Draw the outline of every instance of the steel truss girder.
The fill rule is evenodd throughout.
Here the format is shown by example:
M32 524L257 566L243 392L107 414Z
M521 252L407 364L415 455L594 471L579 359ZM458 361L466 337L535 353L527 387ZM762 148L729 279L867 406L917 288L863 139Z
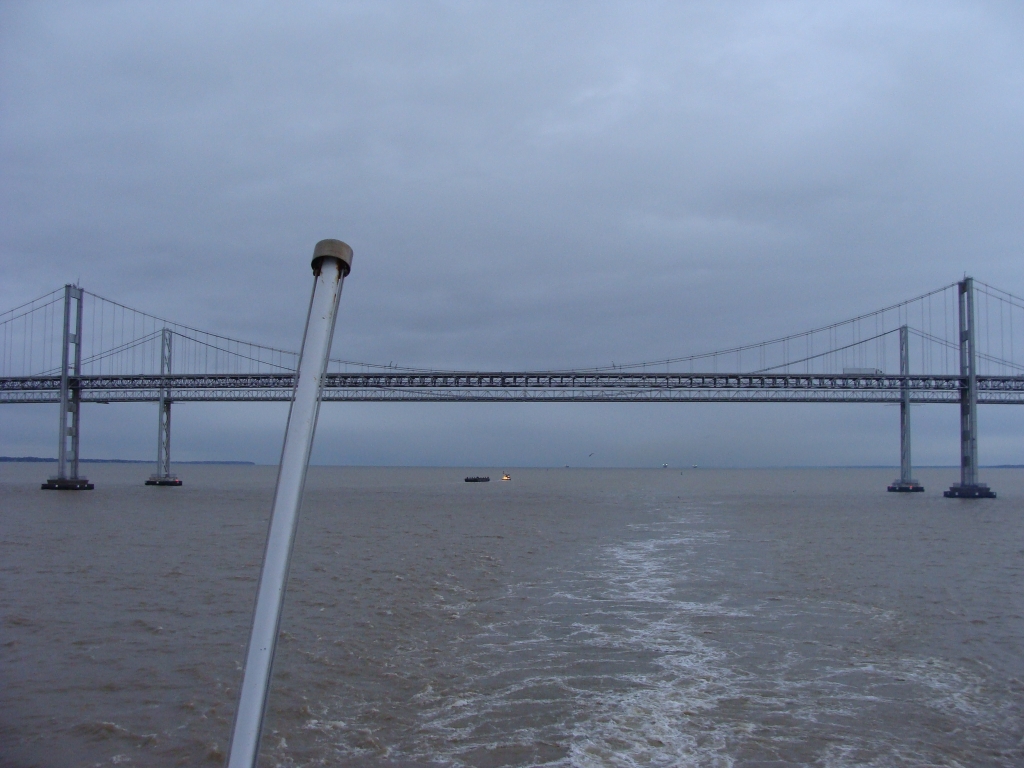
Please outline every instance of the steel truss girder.
M960 376L861 376L814 374L678 374L541 372L512 373L463 372L459 373L329 374L323 399L334 401L525 402L827 402L898 403L904 387L910 390L912 403L958 403L965 379ZM294 381L291 374L218 374L204 375L77 376L82 402L157 402L161 390L170 391L172 401L288 401ZM59 402L60 376L0 378L0 403ZM1024 404L1024 377L977 376L978 403Z
M639 388L646 389L823 389L900 391L904 384L911 390L934 390L957 391L963 388L964 377L956 375L858 376L831 374L661 374L549 372L529 373L446 372L417 374L328 374L326 389L370 388L433 389L467 388L502 389L540 388L547 389ZM122 389L251 389L290 389L295 381L292 374L178 374L174 375L95 375L74 377L82 389L97 390ZM14 390L59 389L60 376L0 378L0 391ZM979 388L1024 391L1024 376L977 376Z
M655 390L625 389L554 390L536 389L506 390L474 389L373 389L326 390L322 399L328 401L375 402L810 402L833 403L900 403L900 393L856 390ZM291 398L291 390L252 389L246 390L216 389L174 390L174 402L288 402ZM159 392L154 390L126 390L83 390L81 401L86 403L159 402ZM58 403L60 395L49 390L23 392L0 392L0 403ZM1024 404L1024 392L979 392L978 404ZM909 400L915 404L938 403L954 404L960 402L956 392L934 391L915 393Z

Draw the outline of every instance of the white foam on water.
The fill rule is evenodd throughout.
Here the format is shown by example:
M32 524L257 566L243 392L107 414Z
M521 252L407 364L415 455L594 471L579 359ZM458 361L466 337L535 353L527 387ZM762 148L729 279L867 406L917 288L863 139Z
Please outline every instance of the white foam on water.
M550 759L534 758L521 764L590 766L677 765L731 766L734 762L726 750L733 734L749 726L735 723L714 724L705 714L722 698L737 694L723 651L703 641L686 623L691 616L740 617L745 613L714 603L681 601L674 597L683 572L667 566L672 553L707 544L715 535L672 535L608 547L598 568L570 575L548 594L543 614L513 624L492 624L478 637L464 662L484 670L476 679L479 690L463 691L459 698L447 698L428 687L415 697L422 706L421 731L424 737L415 756L455 765L478 765L485 755L550 748Z
M605 547L590 568L560 572L555 584L517 583L509 588L510 600L528 594L536 609L487 624L460 643L459 657L450 661L455 682L428 684L412 697L418 712L414 733L400 745L386 745L373 730L356 726L356 720L309 719L304 728L321 733L339 757L390 758L456 766L536 765L631 768L635 766L704 766L715 768L767 762L846 766L968 765L970 748L932 743L931 736L950 728L967 732L998 728L981 679L953 661L900 655L861 641L900 625L897 611L835 599L779 594L739 601L714 588L717 573L728 572L728 534L694 529L693 520L702 510L685 508L676 521L633 527L636 540ZM836 627L853 627L856 651L844 646L844 636L828 634ZM899 722L908 707L920 725ZM470 610L470 605L448 605L441 610Z
M727 605L726 596L708 601L685 599L695 561L708 566L707 550L727 542L725 534L680 532L676 524L637 528L643 539L608 547L597 570L573 574L549 595L549 611L533 620L527 637L509 641L506 636L525 629L492 624L478 641L476 662L488 671L479 678L481 690L451 701L424 690L422 729L429 747L419 753L455 765L480 764L480 750L528 749L540 742L557 746L562 754L530 763L595 768L599 766L728 766L747 761L811 762L829 766L930 764L943 754L943 765L959 765L957 756L921 743L922 733L910 734L886 718L913 699L960 727L970 728L992 704L982 696L980 680L949 661L888 656L853 663L844 651L796 633L763 634L750 640L767 648L763 663L743 658L732 639L705 639L696 620L721 619L740 632L748 620L818 623L863 621L882 628L898 620L894 611L832 600L774 599L743 608ZM605 680L578 669L580 658L606 661ZM523 714L534 707L538 723ZM539 722L547 714L558 720Z

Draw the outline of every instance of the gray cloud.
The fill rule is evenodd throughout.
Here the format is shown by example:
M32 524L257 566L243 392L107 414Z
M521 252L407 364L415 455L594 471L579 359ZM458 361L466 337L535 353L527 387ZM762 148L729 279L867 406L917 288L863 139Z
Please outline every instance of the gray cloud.
M0 8L1 309L79 277L87 290L200 327L279 346L297 347L309 290L308 257L315 240L333 235L353 244L357 259L343 299L335 353L348 358L426 366L510 369L593 365L683 355L786 334L870 310L955 280L965 271L1019 294L1024 180L1024 15L1014 3L797 3L728 4L342 4L242 5L109 3L6 4ZM669 407L671 418L596 405L513 411L472 406L360 406L343 415L325 413L320 449L349 461L443 463L485 453L512 463L557 463L583 435L614 463L657 463L673 444L681 458L711 444L718 463L895 462L897 441L891 432L838 442L821 435L859 434L862 408ZM205 421L273 461L280 428L268 410L195 406L220 416L180 427L175 444L199 457L224 458L231 448ZM54 419L41 406L25 417L3 408L0 423L6 435L37 432L44 451ZM932 433L924 415L921 450L955 463L955 434ZM113 432L102 438L86 417L86 450L113 456L123 450ZM1000 457L986 455L983 433L982 459L1019 461L1011 442L991 439ZM995 433L1017 428L1019 416L993 418ZM453 424L443 447L427 436Z

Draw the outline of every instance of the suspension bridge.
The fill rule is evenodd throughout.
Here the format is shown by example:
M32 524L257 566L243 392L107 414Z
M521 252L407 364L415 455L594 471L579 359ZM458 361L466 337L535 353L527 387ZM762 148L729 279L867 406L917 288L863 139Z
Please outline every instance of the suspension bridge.
M946 403L960 406L961 481L944 494L971 499L996 495L978 479L977 408L980 404L1024 404L1024 299L968 277L913 298L851 319L780 338L696 355L572 370L508 371L463 371L416 368L331 359L323 395L325 401L536 402L807 402L900 404L901 417L901 475L888 490L923 491L911 474L910 405L924 403ZM170 469L171 404L210 401L288 401L292 397L298 353L204 331L152 315L69 284L0 314L0 404L59 404L57 475L41 485L47 489L88 489L94 486L78 473L81 403L152 402L157 404L157 469L147 484L181 485Z

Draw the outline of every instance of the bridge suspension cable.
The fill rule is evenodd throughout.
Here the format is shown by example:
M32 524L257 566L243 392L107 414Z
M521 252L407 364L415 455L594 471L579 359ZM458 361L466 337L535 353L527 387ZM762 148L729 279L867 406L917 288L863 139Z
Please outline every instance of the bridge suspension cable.
M912 338L911 360L913 372L925 375L955 375L959 374L958 303L956 282L918 296L857 317L765 341L703 353L623 364L613 364L573 369L580 372L762 373L839 374L849 371L899 372L899 344L894 336L906 325ZM173 373L186 375L290 373L296 369L296 352L229 337L160 317L83 290L82 375L159 375L161 334L166 328L174 339ZM0 378L55 375L61 365L64 289L58 289L0 314ZM979 375L1020 375L1024 370L1024 350L1017 349L1024 341L1024 299L976 280L977 360ZM329 372L446 373L446 369L371 363L331 358Z
M858 316L805 331L764 341L709 352L656 360L601 366L585 369L593 371L619 370L626 371L673 370L673 366L686 365L686 372L717 372L723 370L748 373L765 371L841 373L843 368L870 368L886 371L898 370L898 348L886 344L887 338L903 325L909 325L919 318L922 330L926 325L930 330L941 317L944 327L944 339L956 330L956 283L952 283L913 298ZM943 359L941 372L930 357L924 367L931 373L953 372L954 361ZM820 370L810 371L808 364L812 361L823 362ZM934 311L934 305L941 301L940 311ZM697 362L707 363L704 368L697 368ZM792 369L804 364L802 371Z

